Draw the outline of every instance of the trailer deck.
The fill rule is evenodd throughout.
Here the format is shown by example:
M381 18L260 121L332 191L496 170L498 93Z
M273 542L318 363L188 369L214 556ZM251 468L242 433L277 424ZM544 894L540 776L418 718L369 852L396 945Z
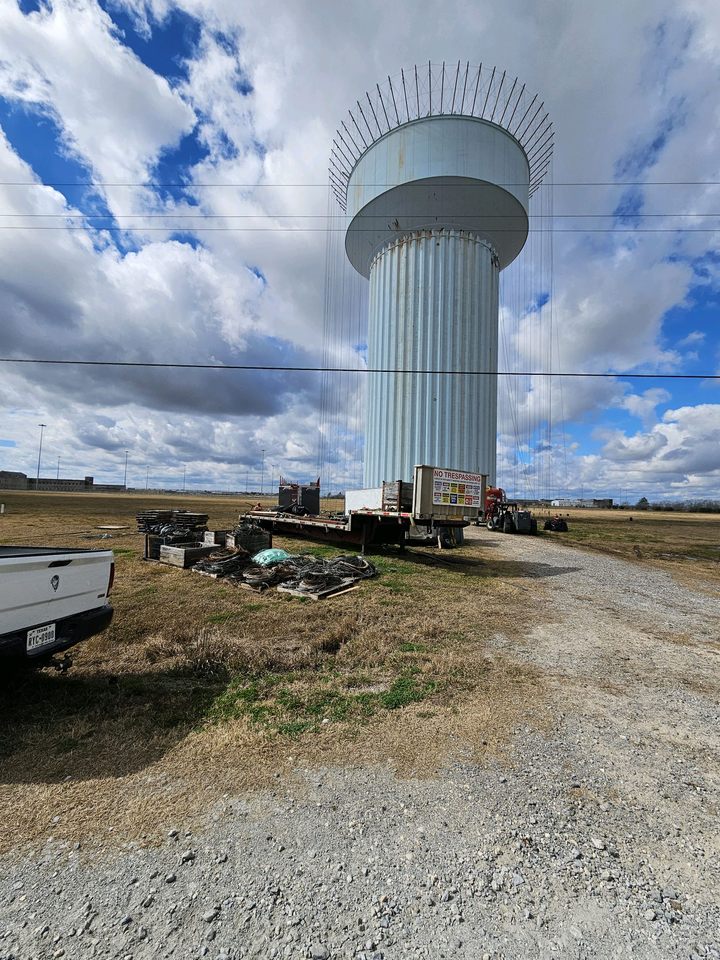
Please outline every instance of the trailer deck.
M342 518L334 516L310 516L304 517L267 510L254 510L248 516L262 528L276 534L358 546L364 549L373 545L405 543L413 520L411 515L404 513L381 513L370 511L356 511Z
M345 492L345 514L302 516L277 510L254 509L247 515L260 527L272 533L351 545L361 548L363 553L367 547L387 544L452 546L462 541L462 537L453 532L463 528L482 511L487 476L417 464L412 482L400 481L385 482L382 486Z

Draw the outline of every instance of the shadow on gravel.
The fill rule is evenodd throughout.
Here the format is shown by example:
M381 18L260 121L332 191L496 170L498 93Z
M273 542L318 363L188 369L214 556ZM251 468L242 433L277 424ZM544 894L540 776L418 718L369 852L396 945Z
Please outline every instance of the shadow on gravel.
M226 687L227 678L200 679L177 673L159 671L127 674L121 677L106 673L74 673L60 674L45 670L36 672L20 672L0 680L0 784L23 783L37 784L125 776L156 762L183 739L204 716L213 701Z
M525 561L505 560L493 558L485 560L457 555L453 556L451 551L422 553L408 550L400 556L408 562L434 566L440 568L451 569L462 575L473 577L491 578L499 576L509 578L544 578L577 572L583 568L572 566L556 566L551 564Z
M502 576L525 578L541 578L552 577L579 572L582 567L568 566L556 566L544 563L501 560L493 560L491 565L492 573Z

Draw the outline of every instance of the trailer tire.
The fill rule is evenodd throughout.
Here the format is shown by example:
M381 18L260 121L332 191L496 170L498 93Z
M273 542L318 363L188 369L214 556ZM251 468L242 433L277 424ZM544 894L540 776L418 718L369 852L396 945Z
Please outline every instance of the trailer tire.
M488 519L486 525L488 530L492 531L495 529L494 524L492 519Z

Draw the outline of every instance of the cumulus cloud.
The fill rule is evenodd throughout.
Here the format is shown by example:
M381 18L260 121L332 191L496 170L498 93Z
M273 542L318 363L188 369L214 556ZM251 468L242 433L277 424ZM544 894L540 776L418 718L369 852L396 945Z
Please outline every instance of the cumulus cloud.
M174 143L195 125L194 113L171 88L166 80L145 66L117 37L111 20L93 0L62 0L25 16L13 1L0 6L0 96L50 111L64 132L66 143L92 170L97 179L132 183L146 179L147 170L163 146Z
M148 39L175 8L199 20L199 41L187 54L184 79L170 82L142 64L95 0L59 0L25 16L12 1L0 8L0 97L53 117L66 149L101 181L146 182L163 152L191 131L205 154L189 168L182 198L144 190L105 190L112 212L177 214L164 231L143 230L140 220L124 239L90 229L0 233L0 282L6 314L5 348L16 355L128 359L206 360L212 363L308 363L322 358L357 363L363 323L354 321L351 345L324 338L327 190L323 187L331 134L350 103L373 83L413 61L493 58L543 94L558 129L553 208L558 226L594 232L554 235L552 302L528 310L550 261L525 258L506 276L504 326L509 359L519 369L611 370L677 371L684 348L701 343L699 330L669 345L662 332L668 310L686 304L694 283L717 284L714 261L703 258L716 239L706 232L675 234L674 226L700 227L703 221L690 215L720 201L712 184L663 191L649 185L628 199L662 233L627 232L637 220L611 216L624 194L615 186L562 187L574 180L610 182L625 169L636 180L715 180L719 107L706 75L717 60L716 13L692 0L568 7L558 1L544 5L542 17L528 0L475 4L457 0L439 12L434 0L338 6L326 0L270 6L261 16L251 0L114 0L107 9L128 11ZM319 378L307 375L64 369L16 371L4 381L23 393L33 410L17 414L13 463L26 457L40 411L53 409L64 425L57 434L82 451L85 463L110 472L124 444L172 467L190 461L220 482L256 465L262 448L307 474L315 466L319 431L340 475L351 476L361 453L359 387L336 388L321 401ZM606 436L596 461L570 451L569 473L612 479L619 463L645 469L630 456L646 445L649 463L670 465L676 477L698 477L686 451L704 430L679 406L676 420L656 422L656 410L673 399L658 389L636 394L623 379L558 381L532 378L501 394L501 464L539 477L556 454L537 445L551 409L557 442L571 422L597 419L608 406L641 419L643 433ZM66 217L83 217L54 189L39 187L22 195L0 186L3 212L49 214L61 226ZM365 305L363 283L342 270L341 217L327 259L337 298L361 318ZM34 180L34 174L4 137L0 141L0 181ZM193 236L191 215L207 217ZM547 348L550 312L555 331Z
M630 394L624 397L622 401L623 408L642 421L645 426L651 425L656 418L656 411L658 406L667 402L671 399L671 395L667 390L660 388L651 388L640 394Z
M703 343L706 338L705 332L699 331L692 331L676 343L676 347L680 348L697 345Z

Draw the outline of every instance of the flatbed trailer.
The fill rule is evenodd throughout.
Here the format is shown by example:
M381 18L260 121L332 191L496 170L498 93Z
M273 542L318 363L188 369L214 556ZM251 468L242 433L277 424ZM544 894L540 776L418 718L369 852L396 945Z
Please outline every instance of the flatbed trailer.
M300 516L279 511L255 509L248 516L261 527L275 534L350 545L362 549L382 545L430 545L447 546L462 539L455 533L470 524L483 509L486 476L420 465L415 467L413 483L398 481L383 484L382 488L348 492L346 496L346 514Z
M275 534L338 543L344 543L364 549L373 545L406 543L412 524L411 514L364 511L355 511L342 517L317 515L304 517L265 510L254 510L248 516L261 527Z

